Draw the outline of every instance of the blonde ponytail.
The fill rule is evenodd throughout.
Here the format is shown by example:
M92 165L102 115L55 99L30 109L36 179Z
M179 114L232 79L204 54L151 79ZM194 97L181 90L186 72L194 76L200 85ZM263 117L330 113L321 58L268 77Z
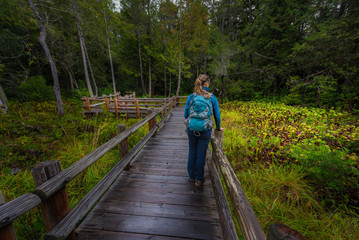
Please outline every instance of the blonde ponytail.
M194 92L198 95L202 95L207 98L211 97L211 94L202 88L206 82L210 82L210 80L208 76L204 74L200 74L196 80L195 81Z

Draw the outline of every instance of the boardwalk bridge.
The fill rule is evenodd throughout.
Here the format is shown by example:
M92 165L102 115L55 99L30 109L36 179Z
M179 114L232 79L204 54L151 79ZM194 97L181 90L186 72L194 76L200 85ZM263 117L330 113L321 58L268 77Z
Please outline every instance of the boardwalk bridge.
M244 239L267 239L222 149L222 132L214 131L211 141L212 151L208 149L205 179L204 186L198 187L189 181L186 168L188 145L183 116L184 107L180 105L179 97L166 100L161 107L151 111L136 124L126 129L122 126L119 127L119 134L62 172L58 162L52 161L38 164L33 170L36 189L0 206L0 240L17 239L12 224L13 220L35 207L40 206L47 232L45 239L159 239L165 240L180 239L238 239L237 233L232 217L232 211L240 226L240 231ZM66 190L66 185L110 150L120 144L121 160L107 174L74 208L70 210ZM127 138L148 122L149 133L128 152ZM228 192L233 211L230 210L221 181L221 177ZM157 123L158 114L162 119Z

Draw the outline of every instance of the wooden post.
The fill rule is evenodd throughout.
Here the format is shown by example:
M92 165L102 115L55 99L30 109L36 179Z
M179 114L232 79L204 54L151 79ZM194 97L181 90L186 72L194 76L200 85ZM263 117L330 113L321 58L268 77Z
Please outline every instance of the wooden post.
M103 99L105 100L106 108L109 112L110 109L109 104L109 99L107 98Z
M176 98L176 105L178 105L179 107L180 97L178 95Z
M128 138L125 138L124 140L119 143L120 153L121 160L129 151L128 148ZM118 134L120 134L126 130L126 125L124 124L119 124L117 127Z
M47 199L40 204L42 214L47 232L50 232L52 228L64 218L66 214L70 212L70 206L66 189L66 186L58 191L52 196ZM48 161L39 163L31 170L33 177L36 188L37 187L58 174L61 170L61 166L59 162L55 160L51 160L53 161ZM76 239L74 230L67 239Z
M17 240L16 234L12 223L9 223L9 224L2 228L0 228L0 240ZM0 205L5 204L5 200L3 196L1 190L0 192Z
M288 239L293 240L306 240L306 238L299 232L283 224L277 223L275 224L271 224L269 227L269 228L266 238L267 236L267 240L284 240Z
M155 116L150 120L149 121L149 130L150 132L153 128L154 127L156 126L157 122L157 115ZM148 115L152 113L154 111L152 110L147 110L147 113Z
M166 110L165 107L162 111L162 118L164 118L166 114ZM163 106L167 105L166 104L166 99L163 99L162 107Z
M136 110L138 118L142 117L141 116L140 112L139 107L138 99L135 99Z
M85 101L86 110L88 111L92 111L91 110L90 100L88 96Z
M118 116L118 106L117 97L114 98L115 114L117 118Z
M175 107L175 103L176 105L175 100L175 96L173 96L172 99L172 105L171 103L173 110Z

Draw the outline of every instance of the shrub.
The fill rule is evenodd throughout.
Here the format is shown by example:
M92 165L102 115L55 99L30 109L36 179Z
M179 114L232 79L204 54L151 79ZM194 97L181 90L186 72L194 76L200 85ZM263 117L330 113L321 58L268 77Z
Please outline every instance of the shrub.
M20 89L23 96L21 97L26 101L40 101L53 100L54 98L54 94L51 86L46 85L46 80L41 76L33 76L28 79L20 84Z
M358 192L359 176L358 171L355 170L356 161L350 158L346 150L331 149L323 140L312 141L306 138L306 140L292 147L290 155L298 161L298 165L304 168L307 174L307 176L316 186L324 202L335 204L335 200L341 200L341 202L348 204L350 198L349 196Z

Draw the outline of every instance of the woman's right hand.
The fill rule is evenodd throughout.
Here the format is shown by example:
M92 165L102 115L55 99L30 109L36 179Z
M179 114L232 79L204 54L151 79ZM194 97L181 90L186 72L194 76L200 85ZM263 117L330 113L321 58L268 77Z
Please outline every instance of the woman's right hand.
M219 128L221 129L216 129L219 131L224 131L224 128Z

